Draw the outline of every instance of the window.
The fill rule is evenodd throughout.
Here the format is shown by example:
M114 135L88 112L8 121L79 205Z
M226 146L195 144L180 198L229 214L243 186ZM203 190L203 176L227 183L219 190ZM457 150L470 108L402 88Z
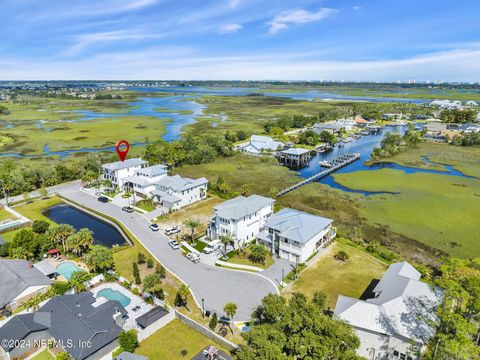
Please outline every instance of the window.
M406 360L406 355L404 353L400 353L400 359L402 360Z
M394 356L397 357L399 356L399 352L396 350L394 350L393 353Z

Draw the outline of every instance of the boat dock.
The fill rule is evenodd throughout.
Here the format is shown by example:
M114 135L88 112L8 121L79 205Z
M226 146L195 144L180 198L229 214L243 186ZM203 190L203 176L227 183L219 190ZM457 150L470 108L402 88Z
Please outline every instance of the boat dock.
M349 154L345 154L338 157L329 161L331 165L328 169L323 170L298 183L286 188L282 190L277 193L277 197L281 196L302 186L307 184L321 179L348 165L356 160L360 159L360 153L350 153Z

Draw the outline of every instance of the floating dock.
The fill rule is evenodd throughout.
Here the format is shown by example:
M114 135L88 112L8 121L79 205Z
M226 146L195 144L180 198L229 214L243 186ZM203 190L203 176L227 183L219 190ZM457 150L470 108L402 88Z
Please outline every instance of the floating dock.
M321 179L348 165L356 160L360 159L360 153L351 153L349 154L345 154L338 157L329 161L332 166L325 170L323 170L300 182L282 190L277 193L277 197L281 196L302 186L307 184Z

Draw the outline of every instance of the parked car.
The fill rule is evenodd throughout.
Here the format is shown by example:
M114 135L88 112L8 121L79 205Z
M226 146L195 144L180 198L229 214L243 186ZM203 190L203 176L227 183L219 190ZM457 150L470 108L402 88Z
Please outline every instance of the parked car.
M121 208L123 209L122 210L128 213L130 213L134 212L134 211L133 207L129 206L125 206Z
M107 197L105 196L99 196L98 199L99 202L106 203L109 201Z
M180 228L177 226L173 226L175 227L170 227L165 230L165 235L169 236L170 235L176 234L181 232Z
M219 240L213 240L212 242L211 240L203 250L203 253L208 254L209 254L219 249L221 245L221 241Z
M149 228L153 231L159 231L160 228L159 228L158 224L154 223L151 223L149 226Z
M188 253L186 256L188 259L195 263L198 263L200 260L200 255L196 253L195 253L191 252L193 253Z
M168 243L172 249L176 250L180 248L180 246L177 241L173 240L170 240Z

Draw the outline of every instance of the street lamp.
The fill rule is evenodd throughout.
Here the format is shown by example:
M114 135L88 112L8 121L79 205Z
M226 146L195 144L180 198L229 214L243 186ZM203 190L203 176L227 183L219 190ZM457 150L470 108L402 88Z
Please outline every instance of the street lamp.
M202 318L206 317L205 316L204 303L204 298L201 299L202 303Z
M5 199L6 204L8 207L8 200L7 193L5 187L5 181L2 179L0 179L1 184L2 182L3 191Z

